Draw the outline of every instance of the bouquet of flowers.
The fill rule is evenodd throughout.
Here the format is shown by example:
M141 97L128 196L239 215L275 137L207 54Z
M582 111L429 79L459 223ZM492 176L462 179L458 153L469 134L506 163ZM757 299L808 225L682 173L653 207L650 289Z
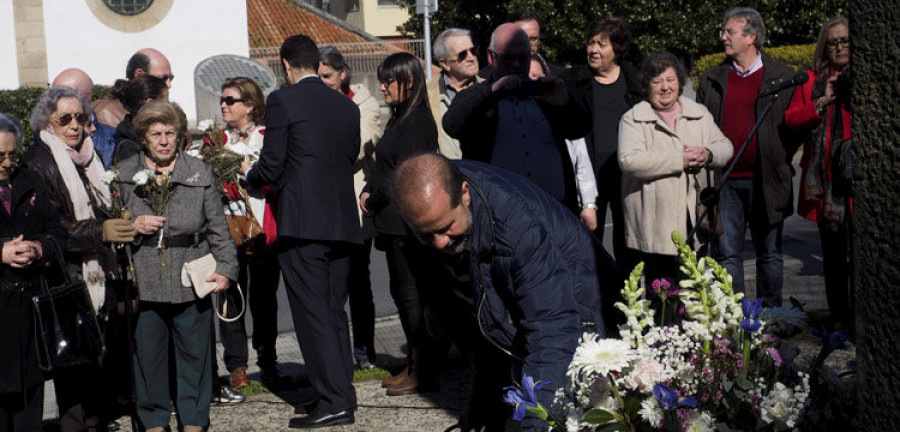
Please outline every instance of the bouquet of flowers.
M671 431L790 430L795 426L810 392L809 376L785 362L779 349L779 338L767 331L767 319L804 320L806 315L800 311L765 314L760 300L751 302L732 290L731 276L711 258L698 258L677 232L672 235L678 250L684 277L674 289L667 281L657 281L652 284L664 307L674 308L673 322L667 324L664 313L657 315L639 282L644 264L639 264L631 274L622 291L624 302L615 304L627 316L627 322L619 328L620 339L601 339L596 334L584 333L567 372L568 384L557 391L555 402L549 410L556 419L547 422L557 430L580 431L629 431L662 430ZM542 415L545 408L533 403L525 408Z
M170 173L163 173L158 176L153 170L146 169L136 172L132 179L137 186L136 192L139 197L145 199L153 212L154 216L162 216L165 211L171 192L175 186L171 181ZM165 252L164 233L165 227L159 229L157 248L160 252L161 258L161 268L165 271L166 265Z

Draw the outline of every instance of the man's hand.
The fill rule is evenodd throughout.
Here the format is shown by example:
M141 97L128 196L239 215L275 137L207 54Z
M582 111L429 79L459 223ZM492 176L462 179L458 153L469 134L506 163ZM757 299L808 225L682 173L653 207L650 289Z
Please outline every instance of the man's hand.
M589 207L586 207L581 210L580 215L581 220L587 227L591 231L595 231L598 225L597 216L597 209Z
M502 77L493 83L492 88L492 92L505 91L513 91L522 87L522 82L519 76L515 75L507 75Z
M535 98L552 106L563 106L569 103L569 95L565 83L562 79L549 77L540 78L542 88L547 88L548 90Z
M370 192L364 192L360 194L359 201L359 206L364 216L370 217L374 215L372 213L368 208L366 204L370 196Z
M217 273L213 273L204 280L207 282L215 282L216 286L213 291L213 292L217 293L225 291L230 285L230 280L226 277Z
M3 243L2 250L2 263L10 266L14 268L26 268L38 260L42 255L41 247L38 242L24 240L21 234L12 240Z
M247 161L245 160L241 162L241 164L240 173L244 175L252 168L252 165Z

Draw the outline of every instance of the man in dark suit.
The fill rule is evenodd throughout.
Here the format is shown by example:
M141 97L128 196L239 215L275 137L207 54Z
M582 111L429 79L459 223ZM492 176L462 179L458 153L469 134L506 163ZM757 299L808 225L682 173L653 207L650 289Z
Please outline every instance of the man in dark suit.
M289 426L293 428L311 428L353 423L357 397L352 383L353 369L347 318L343 308L348 298L349 257L352 245L362 243L353 185L353 165L359 149L359 110L352 101L326 86L316 74L319 63L318 49L313 41L305 35L294 35L284 41L280 53L289 86L274 92L268 97L265 139L259 162L245 174L252 186L274 185L278 192L277 220L279 244L279 255L298 340L312 386L320 396L315 408L308 416L291 419Z

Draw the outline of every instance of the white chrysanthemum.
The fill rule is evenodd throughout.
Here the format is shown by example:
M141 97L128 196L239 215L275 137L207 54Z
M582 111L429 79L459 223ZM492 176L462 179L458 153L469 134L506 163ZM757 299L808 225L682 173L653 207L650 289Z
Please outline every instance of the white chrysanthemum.
M199 150L195 149L190 149L192 150L187 150L185 153L189 156L194 157L200 159L202 159L202 155Z
M213 120L209 119L205 119L207 120L200 121L198 125L199 129L205 132L209 131L209 130L214 124Z
M641 409L637 412L643 419L645 421L655 428L660 427L663 417L663 411L659 408L657 399L654 397L650 397L641 401Z
M684 429L687 432L715 432L715 421L709 413L705 412L692 411L687 420L689 425L688 427Z
M147 184L151 178L152 172L148 170L142 170L134 174L132 179L137 185L142 186Z
M101 178L101 181L105 184L109 185L116 181L118 177L118 173L114 170L107 170L109 171L105 171Z
M627 343L618 339L601 339L594 333L585 333L582 337L569 368L569 373L591 373L603 376L612 371L621 372L633 358L633 352Z

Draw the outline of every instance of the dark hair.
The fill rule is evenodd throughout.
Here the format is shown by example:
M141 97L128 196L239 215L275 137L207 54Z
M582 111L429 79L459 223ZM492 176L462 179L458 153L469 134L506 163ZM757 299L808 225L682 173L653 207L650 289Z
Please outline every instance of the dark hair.
M385 82L391 80L396 81L401 100L406 96L405 100L391 107L391 116L387 124L387 128L392 128L397 126L401 123L416 109L423 105L428 108L428 102L423 68L418 58L408 52L399 52L389 56L379 65L377 73L379 82Z
M222 86L222 91L228 88L232 88L236 89L244 104L251 108L250 117L253 122L258 125L263 125L265 120L265 98L260 87L253 79L245 77L236 77L232 78L226 78Z
M588 26L585 35L585 40L588 41L599 33L607 36L612 46L615 57L614 60L617 64L627 53L631 42L631 33L627 21L618 17L604 17L593 20Z
M333 46L329 45L326 45L319 48L319 54L321 63L334 69L339 75L342 71L346 71L345 76L341 83L341 91L346 94L349 89L351 74L350 69L343 56L339 50Z
M830 65L830 61L827 55L827 51L828 33L830 29L838 25L843 25L849 28L849 23L847 18L840 16L828 20L822 27L820 31L814 53L813 62L813 69L817 76L826 76Z
M287 61L292 68L308 69L313 71L317 71L319 62L319 51L314 41L308 36L302 34L298 34L289 37L284 41L280 49L280 58Z
M687 77L687 74L682 64L675 55L667 51L661 51L653 54L646 58L642 64L641 71L641 82L645 97L649 96L650 83L652 79L658 76L664 72L669 68L674 68L679 84L679 97L683 93Z
M163 93L168 91L168 87L165 80L148 74L142 74L124 83L121 87L121 91L116 92L123 106L129 113L134 114L146 103L148 99L155 100L159 98ZM118 80L115 87L120 88Z
M148 72L150 67L150 58L146 55L142 53L135 53L129 60L126 67L126 78L130 80L131 79L135 78L136 71L139 69L143 70L144 72Z
M528 21L533 20L540 23L540 19L534 11L527 9L519 9L514 11L509 14L507 22L512 23L520 21Z

